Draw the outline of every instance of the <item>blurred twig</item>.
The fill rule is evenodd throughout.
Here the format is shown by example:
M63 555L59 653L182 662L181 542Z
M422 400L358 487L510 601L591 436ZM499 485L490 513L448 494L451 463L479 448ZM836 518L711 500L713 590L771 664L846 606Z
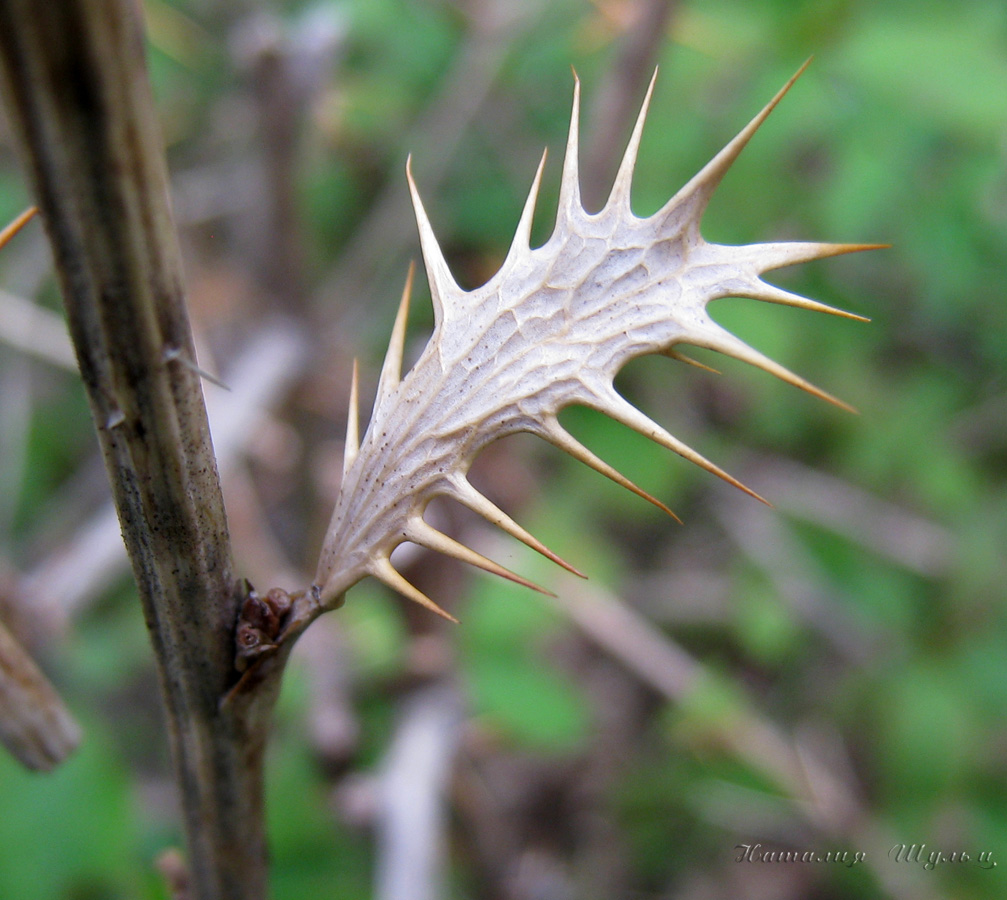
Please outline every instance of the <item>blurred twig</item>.
M61 368L76 371L77 365L72 346L67 333L66 323L61 316L32 302L0 289L0 341Z
M791 460L775 457L760 463L754 480L779 509L831 531L922 576L939 577L947 572L953 561L956 542L954 535L938 524L866 491L847 481L814 470Z
M0 362L0 395L4 399L0 405L0 536L7 537L13 521L19 499L19 491L26 465L32 404L31 378L27 362L23 358Z
M461 700L454 688L444 683L418 689L404 705L396 734L386 756L378 790L378 863L375 896L378 900L438 900L445 895L444 863L447 820L446 797L453 759L462 726Z
M414 154L419 182L425 192L433 192L445 176L468 126L487 100L513 45L535 22L543 6L542 0L512 3L507 0L492 0L484 4L476 4L466 39L450 71L442 78L437 93L396 144ZM358 227L343 252L335 271L324 286L322 296L365 298L377 291L383 283L379 277L380 271L405 272L404 257L414 242L415 228L406 192L398 169L395 176L375 199L367 216ZM393 161L396 166L405 164L404 154Z
M234 42L239 60L249 69L259 121L258 139L264 154L259 174L248 187L262 192L262 201L256 204L261 214L255 217L255 250L249 261L272 308L279 306L292 311L297 309L305 295L303 245L297 206L296 178L302 120L326 80L345 37L345 26L338 8L318 5L296 27L286 28L278 18L260 11L241 24Z
M677 0L639 0L631 5L630 22L621 40L621 45L599 89L589 122L587 148L582 168L582 195L587 209L599 208L603 204L613 181L631 124L635 119L648 82L654 73L657 59L664 45L671 19L678 5Z
M360 725L353 701L354 674L347 640L341 625L336 617L322 617L299 639L296 655L309 666L310 706L308 712L308 729L313 749L329 771L341 771L351 760L359 742Z
M49 682L4 625L0 621L0 741L28 769L48 771L65 759L79 745L81 730Z
M756 507L745 499L730 495L714 506L718 521L747 559L768 577L797 619L809 626L848 662L863 663L877 655L882 637L855 619L848 607L838 603L824 578L807 553L793 537L774 511Z
M845 836L856 847L891 847L897 842L885 827L874 821L859 799L846 770L840 771L822 759L806 733L802 739L793 738L747 705L739 705L723 721L719 732L729 751L758 770L770 775L785 790L810 822L828 836ZM694 687L708 679L705 666L614 596L597 587L589 588L568 575L561 575L554 602L585 635L669 700L682 703ZM906 868L895 871L871 853L867 861L892 896L905 900L918 900L935 897L916 872Z

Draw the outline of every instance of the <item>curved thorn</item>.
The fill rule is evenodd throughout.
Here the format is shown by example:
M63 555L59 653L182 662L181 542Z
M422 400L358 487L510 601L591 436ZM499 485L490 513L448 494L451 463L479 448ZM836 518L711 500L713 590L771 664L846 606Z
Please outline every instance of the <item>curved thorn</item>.
M777 287L760 280L751 289L738 291L730 296L737 296L824 313L863 322L871 322L869 318L826 304L813 300Z
M690 336L689 343L715 350L761 369L788 383L847 411L856 414L857 410L850 405L817 387L753 348L719 326L715 326L717 331L709 337Z
M355 358L353 363L350 394L347 417L346 434L344 447L343 470L344 478L359 453L359 389L358 362Z
M369 573L386 585L409 599L423 606L453 623L458 624L458 619L448 613L409 582L394 568L386 557L380 557L370 562L368 568Z
M409 266L406 280L379 378L376 397L375 406L380 406L400 382L409 307L415 272L415 262L411 260Z
M639 487L572 437L554 418L550 418L539 424L538 434L562 450L623 487L651 503L673 518L680 525L682 520L666 505Z
M570 218L574 212L582 210L579 176L579 140L580 80L574 70L574 92L569 130L559 194L557 219Z
M421 244L421 248L430 288L435 314L435 322L439 324L443 319L446 308L446 299L449 294L461 292L452 276L422 202L412 174L410 154L406 163L406 174Z
M613 390L608 396L600 398L596 408L617 421L670 450L718 477L768 506L773 506L767 500L684 443L676 438L618 394Z
M700 362L685 355L676 350L670 348L663 351L663 355L675 360L679 361L708 372L718 375L722 374L719 370Z
M0 232L0 248L4 247L27 223L38 212L37 207L31 206L21 213L5 227Z
M656 67L643 101L630 138L616 175L611 193L606 206L618 205L624 212L631 214L631 196L632 179L634 172L646 117L656 81L658 71Z
M656 214L662 218L671 217L677 225L684 219L697 229L700 218L714 192L726 173L754 134L810 64L810 57L755 117Z
M507 261L514 256L529 249L534 214L543 172L547 157L547 150L544 150L541 158L522 212L511 246Z
M531 548L573 574L586 580L587 576L561 558L523 528L476 489L461 475L450 481L451 487L446 494L480 515L490 523L499 527Z
M730 247L736 260L740 249L745 258L753 261L759 273L810 261L854 253L890 248L885 244L874 244L788 241L751 244L738 248Z
M472 565L548 596L555 597L553 593L513 572L432 527L421 518L416 518L406 525L406 537L410 541Z

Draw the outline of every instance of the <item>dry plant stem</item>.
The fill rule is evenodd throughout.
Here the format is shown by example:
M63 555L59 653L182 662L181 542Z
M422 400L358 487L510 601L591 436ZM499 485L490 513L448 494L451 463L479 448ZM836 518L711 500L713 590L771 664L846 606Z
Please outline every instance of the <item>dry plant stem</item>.
M192 342L183 300L181 270L168 200L165 162L144 61L137 5L126 0L69 0L41 4L28 0L0 0L0 79L13 129L22 146L30 181L52 243L72 335L156 655L184 811L194 898L207 900L265 897L265 859L261 797L262 721L273 693L268 686L222 712L218 702L234 681L232 642L236 608L227 528L198 375L176 357L193 358Z
M224 373L225 379L234 389L226 393L214 387L207 393L206 404L213 432L218 469L224 481L237 468L250 443L258 433L261 418L276 405L299 375L308 356L303 337L289 322L274 319L264 322ZM127 565L115 510L111 503L77 528L69 541L46 556L19 580L18 593L56 627L77 615L122 575Z

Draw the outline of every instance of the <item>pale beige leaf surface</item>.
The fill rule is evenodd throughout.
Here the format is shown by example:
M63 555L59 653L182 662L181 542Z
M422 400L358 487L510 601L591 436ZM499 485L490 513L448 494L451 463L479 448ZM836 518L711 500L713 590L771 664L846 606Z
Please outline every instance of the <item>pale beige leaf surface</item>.
M862 245L793 242L730 246L707 243L700 234L700 219L717 185L752 135L799 76L800 71L751 122L656 214L638 219L630 209L631 181L653 81L605 207L592 215L581 204L578 170L579 83L575 92L555 229L546 244L533 250L528 242L545 157L540 164L508 255L497 274L484 286L465 292L453 281L407 165L407 171L435 313L434 331L420 359L403 378L400 373L410 285L405 288L369 425L358 445L355 382L353 387L343 480L316 572L314 594L323 607L336 605L347 588L369 574L434 611L445 613L393 569L389 554L404 540L434 549L527 585L526 581L435 530L422 519L428 502L439 495L454 498L562 565L566 565L474 489L465 477L474 458L489 442L520 431L536 434L659 506L667 509L575 440L559 424L558 413L574 403L597 409L750 493L756 495L644 415L616 392L612 379L630 359L654 352L674 356L679 343L709 348L754 365L839 406L847 406L750 347L710 319L706 304L720 297L746 297L860 318L769 285L759 276L782 266L868 248Z

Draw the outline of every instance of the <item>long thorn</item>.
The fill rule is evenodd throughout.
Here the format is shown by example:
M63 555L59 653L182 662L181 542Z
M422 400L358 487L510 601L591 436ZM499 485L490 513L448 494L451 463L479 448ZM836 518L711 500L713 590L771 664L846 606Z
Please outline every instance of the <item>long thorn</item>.
M554 419L548 419L538 427L538 434L559 448L633 493L653 504L681 524L681 519L666 505L639 487L575 439Z
M644 126L649 106L658 74L655 68L623 157L616 175L611 193L607 205L619 205L624 212L630 213L632 179L636 164Z
M682 362L710 373L718 375L722 374L719 370L698 361L674 349L668 349L663 351L663 355L675 360Z
M870 322L869 318L801 296L766 283L760 280L753 288L746 290L740 290L736 293L742 297L824 313L863 322Z
M406 530L406 536L410 541L472 565L548 596L555 597L554 593L528 580L437 530L418 517L409 523Z
M784 241L749 244L737 248L731 247L729 251L738 259L738 254L754 263L760 273L811 261L855 253L890 248L887 244Z
M388 396L399 384L401 377L408 313L415 272L415 261L410 261L406 280L379 378L376 396L375 408L380 407Z
M445 314L447 298L461 292L451 273L424 207L412 174L411 155L406 162L407 181L411 196L426 270L434 309L436 322L442 322Z
M569 129L560 187L557 218L569 217L576 211L582 210L579 174L579 130L580 96L580 80L574 70L574 91Z
M597 408L602 412L679 455L718 477L768 506L772 505L767 500L684 443L676 438L619 395L614 390L606 397L600 398Z
M353 362L350 395L348 410L343 465L343 476L345 477L358 454L359 448L359 390L358 363L355 358Z
M533 182L523 208L522 213L511 244L507 259L501 268L506 268L508 262L526 252L530 247L530 241L535 209L547 156L547 151L543 151Z
M684 217L698 226L699 220L721 180L758 129L810 64L810 57L755 117L655 215L661 217L669 217L676 222L683 221L683 210L687 208L691 211Z
M690 342L720 352L761 369L794 386L849 412L856 414L855 408L812 384L750 346L726 330L716 326L717 332L708 339L701 340L690 337Z
M387 558L381 557L370 562L369 567L370 573L384 584L411 600L452 622L458 624L459 620L444 610L409 582L395 569Z
M489 522L499 527L528 546L573 574L586 580L587 576L560 557L532 535L473 487L462 475L451 480L451 489L447 494L480 515Z
M38 211L36 207L32 206L25 210L20 214L10 223L0 231L0 248L3 248L31 219Z

